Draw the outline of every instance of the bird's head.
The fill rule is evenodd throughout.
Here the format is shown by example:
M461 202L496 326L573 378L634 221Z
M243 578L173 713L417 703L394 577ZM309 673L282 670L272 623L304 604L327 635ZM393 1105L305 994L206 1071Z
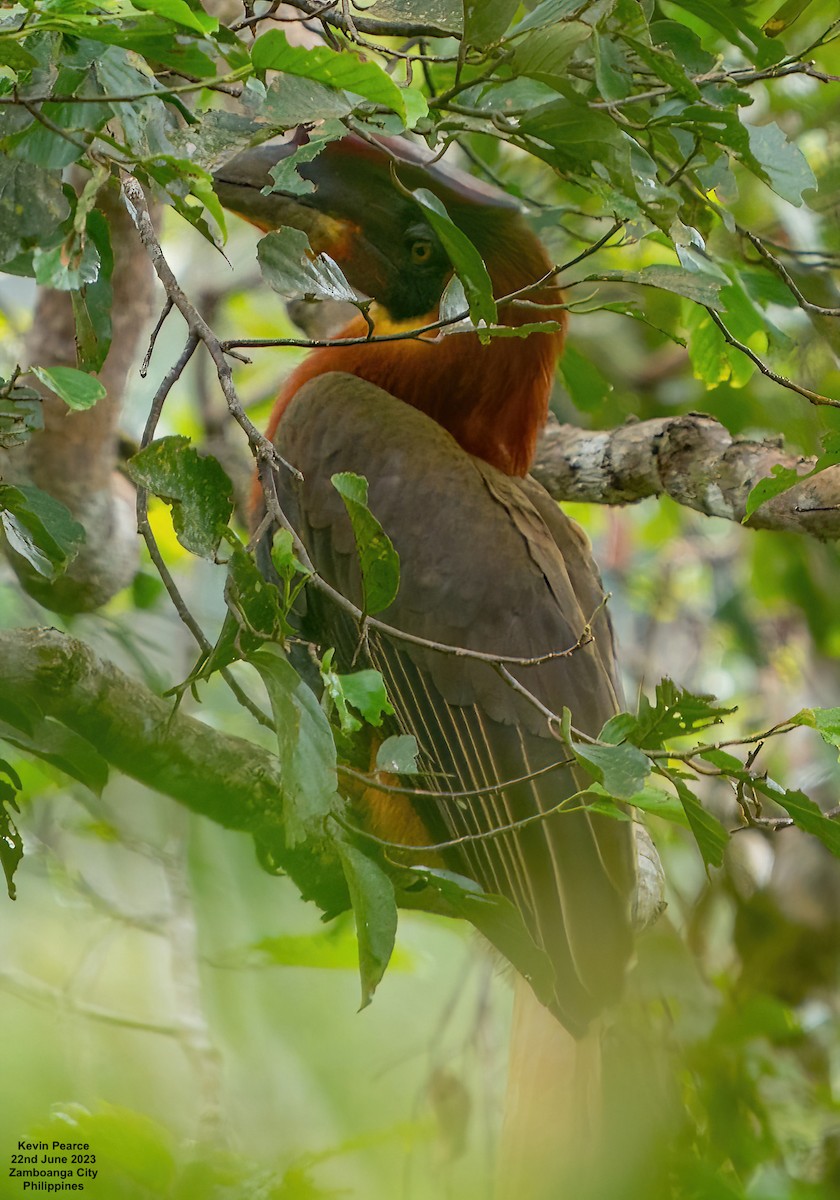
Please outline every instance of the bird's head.
M473 331L452 332L447 336L413 336L414 329L437 320L441 297L454 269L446 249L413 192L422 187L441 200L451 221L467 236L484 259L496 299L530 286L550 272L550 260L512 198L463 174L436 164L428 153L403 140L379 139L376 145L350 136L330 143L311 161L297 165L298 173L314 187L302 195L299 187L262 194L272 184L271 169L300 145L300 140L248 149L216 171L215 188L223 205L266 231L288 226L306 231L313 251L326 253L339 264L352 287L376 303L371 309L376 334L397 334L397 338L367 340L368 326L360 314L342 333L346 344L313 351L289 377L268 430L271 437L286 405L303 382L327 371L343 371L373 383L426 413L452 433L464 449L513 475L527 472L547 409L565 321L561 292L551 281L528 293L528 302L512 301L498 307L499 323L515 326L546 319L557 322L552 330L523 337L494 337L485 345Z
M289 225L306 231L315 253L325 252L339 264L353 287L374 300L394 322L415 321L434 314L453 269L446 251L419 203L409 194L422 186L442 201L451 220L470 238L487 264L497 297L532 283L547 271L549 264L542 246L523 220L516 202L498 189L487 187L464 173L429 162L431 155L406 141L382 138L374 145L352 135L327 144L313 161L299 164L297 170L315 189L302 195L276 190L264 196L262 189L272 184L270 170L299 147L299 141L259 146L241 153L215 172L215 187L223 205L266 231ZM505 318L509 324L535 318L531 315ZM558 302L558 293L552 289L551 299Z

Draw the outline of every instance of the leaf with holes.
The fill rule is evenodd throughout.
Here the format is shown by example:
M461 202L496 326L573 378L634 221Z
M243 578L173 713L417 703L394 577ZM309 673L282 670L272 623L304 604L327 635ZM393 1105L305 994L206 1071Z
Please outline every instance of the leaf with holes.
M173 525L179 541L190 553L213 560L233 509L231 482L216 459L210 456L202 456L191 446L189 438L179 435L158 439L137 453L127 464L129 475L136 484L147 489L171 507Z
M334 260L324 253L314 256L305 232L288 227L268 233L257 245L257 257L263 277L272 289L285 299L327 300L354 303L356 298L355 292Z

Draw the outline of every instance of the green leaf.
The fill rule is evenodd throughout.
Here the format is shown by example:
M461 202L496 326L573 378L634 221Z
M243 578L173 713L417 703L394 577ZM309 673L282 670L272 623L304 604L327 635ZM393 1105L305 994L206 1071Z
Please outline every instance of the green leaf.
M637 718L637 732L631 737L639 746L650 749L662 747L673 738L694 735L699 731L720 723L724 717L736 711L734 707L727 707L717 704L714 695L696 694L679 686L666 676L656 686L654 704L642 693L640 697Z
M592 35L592 27L581 22L567 22L529 35L516 45L511 64L513 70L518 74L550 84L565 75L565 68L579 46Z
M287 632L278 588L265 578L252 557L230 531L225 530L225 539L231 546L231 556L228 562L228 574L225 596L237 626L236 642L241 654L257 648L265 641L281 641Z
M99 1103L94 1113L75 1103L62 1103L51 1106L49 1118L29 1128L28 1133L33 1140L43 1140L50 1146L54 1140L87 1143L96 1156L97 1168L108 1178L112 1196L139 1198L173 1196L180 1190L179 1169L175 1155L174 1137L170 1131L147 1116L114 1105Z
M750 491L746 502L743 523L747 522L752 514L763 504L768 500L789 490L803 478L794 468L786 467L781 464L775 464L771 470L771 475L759 481Z
M280 191L287 195L303 195L315 191L314 184L300 175L297 170L298 165L311 161L318 156L328 143L346 135L346 128L339 120L328 120L308 133L308 141L294 150L288 157L281 159L268 171L273 181L272 187L263 189L263 194Z
M682 296L698 304L716 309L722 307L720 296L722 282L715 277L668 264L657 264L634 271L609 270L597 275L590 275L577 282L604 281L630 283L662 290Z
M404 94L387 73L374 60L363 62L350 50L338 53L325 46L307 47L290 45L284 33L279 30L270 30L259 37L251 49L251 59L256 70L263 71L270 69L305 78L333 88L347 90L375 104L380 104L394 111L405 121L407 114Z
M817 188L817 181L805 157L796 145L788 140L783 132L774 121L762 126L751 125L747 126L750 153L759 166L764 177L774 191L795 206L801 206L803 191Z
M364 478L348 472L331 475L331 482L342 497L350 519L361 569L364 611L371 615L381 612L391 604L397 593L399 585L399 557L389 538L378 521L368 508L368 484Z
M507 30L519 6L519 0L464 0L464 21L463 32L464 44L470 46L485 47L500 40Z
M564 384L576 408L583 412L595 412L602 406L613 390L613 385L602 373L594 362L580 353L572 346L567 345L560 361L560 369Z
M706 866L720 867L723 862L723 854L730 837L729 833L717 818L707 811L682 778L669 773L669 777L676 789L692 832Z
M534 7L532 11L524 16L510 32L510 38L515 37L529 30L544 28L575 14L586 6L588 0L543 0Z
M410 193L423 210L425 215L441 242L462 284L469 307L471 320L477 324L482 321L492 325L498 317L490 276L479 252L467 236L451 219L441 201L431 192L424 188L419 188Z
M786 811L798 827L815 836L835 855L840 857L840 823L827 817L814 801L798 790L786 790L767 778L753 780L753 786Z
M390 774L403 775L412 775L420 773L417 763L419 751L417 740L414 735L394 735L385 739L379 747L376 757L376 770Z
M349 842L339 839L336 843L350 894L355 919L359 950L359 964L361 983L361 1010L369 1004L390 960L394 947L398 918L394 887L390 878L374 860Z
M40 394L33 389L15 385L7 394L0 394L0 448L9 449L25 443L32 433L43 428L43 400ZM8 382L0 377L0 393L8 388Z
M554 970L548 955L538 947L526 924L521 911L506 898L496 895L484 893L474 881L446 870L423 868L411 868L438 893L453 912L469 921L485 936L531 985L539 1000L546 1005L553 1003L555 995L555 981Z
M29 562L37 572L51 581L63 573L76 556L85 538L85 531L62 503L39 489L31 486L16 487L0 484L0 519L11 548Z
M96 795L100 795L108 779L109 769L107 762L91 742L49 717L42 717L28 734L0 719L0 738L31 755L40 758L86 786Z
M596 745L579 742L572 738L569 743L576 760L601 784L609 795L618 799L628 800L634 795L642 791L651 767L649 759L639 748L629 743L614 745Z
M169 436L155 441L132 457L127 464L128 473L135 483L147 489L170 505L174 529L180 543L192 553L213 560L233 509L232 484L216 459L209 456L200 456L185 436Z
M91 408L106 395L106 389L102 383L85 372L72 367L58 366L49 368L34 366L29 369L44 386L51 390L73 410L81 411Z
M87 372L100 371L110 348L112 331L111 314L113 295L111 280L113 268L113 259L108 222L101 212L94 210L88 214L86 223L87 231L99 255L100 267L97 279L71 292L76 330L77 362L80 369Z
M13 901L16 897L16 888L14 882L14 876L24 853L22 838L8 810L9 807L19 812L14 793L20 789L20 781L15 772L4 760L0 760L0 771L8 776L12 784L0 780L0 862L5 878L8 896Z
M60 171L47 171L27 162L0 156L0 263L10 260L24 248L51 236L68 215L69 206L63 190Z
M336 707L343 733L351 733L361 729L361 722L349 712L349 707L356 709L370 725L380 726L384 715L393 715L394 710L389 701L381 674L377 670L368 669L348 674L340 674L332 669L334 652L331 648L324 656L321 665L321 674L326 692Z
M259 673L267 690L273 714L282 774L284 830L287 846L293 847L312 834L320 834L324 818L341 803L336 791L335 748L328 721L311 689L304 683L278 648L266 646L251 656L250 661Z
M776 37L797 20L810 4L812 0L787 0L765 22L762 28L768 37Z
M272 79L267 89L255 78L248 81L241 100L249 113L259 120L286 130L313 120L326 120L347 116L353 111L354 101L347 93L303 77L287 74Z
M697 100L701 98L701 92L697 85L689 78L681 64L673 54L647 45L642 41L625 35L624 40L633 50L642 63L650 69L664 83L670 86L679 94L690 100Z
M359 970L359 948L357 939L348 926L343 924L340 931L334 928L307 935L282 935L263 938L239 952L235 951L224 956L223 965L232 967L277 966L302 967L325 970ZM391 971L413 969L415 965L411 953L395 948L388 965Z
M263 277L270 287L285 299L329 300L356 303L356 294L336 263L326 253L314 256L306 234L299 230L287 227L268 233L257 245L257 257Z
M100 270L99 254L94 243L86 239L82 240L77 234L73 233L58 244L35 247L32 258L35 279L39 285L65 291L72 291L96 280Z
M144 11L150 11L166 19L200 34L215 32L219 27L219 21L205 12L200 6L193 8L184 0L132 0L134 8Z
M805 726L816 729L826 743L840 749L840 707L804 709L791 719L791 724L799 726Z
M201 46L208 47L209 43L173 37L172 25L167 21L149 14L135 18L129 23L98 22L86 29L86 37L94 42L116 46L135 52L154 64L160 64L171 68L175 71L201 79L213 77L217 72L216 65ZM115 87L104 87L105 93L120 94ZM218 41L213 48L218 51Z

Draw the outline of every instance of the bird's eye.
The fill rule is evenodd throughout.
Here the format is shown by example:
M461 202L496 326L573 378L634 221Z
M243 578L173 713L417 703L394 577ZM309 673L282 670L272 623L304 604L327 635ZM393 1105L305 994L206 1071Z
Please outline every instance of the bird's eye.
M415 265L424 265L428 263L432 256L432 243L427 240L416 240L411 244L410 251L411 262Z

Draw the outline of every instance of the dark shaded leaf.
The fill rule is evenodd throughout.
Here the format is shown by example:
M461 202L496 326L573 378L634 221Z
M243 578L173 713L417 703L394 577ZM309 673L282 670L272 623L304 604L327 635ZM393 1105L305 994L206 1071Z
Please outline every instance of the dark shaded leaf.
M464 21L463 32L465 44L484 47L500 40L506 31L519 6L518 0L464 0Z
M399 585L399 557L391 541L367 506L368 498L368 483L363 477L347 472L332 475L331 482L342 497L352 526L361 570L365 613L373 615L386 609L395 598Z
M398 919L394 886L388 875L374 860L349 842L339 839L336 844L349 890L355 920L359 951L359 966L361 982L361 1009L367 1007L388 965L394 948Z
M5 760L0 760L0 773L6 774L14 782L8 783L4 780L0 780L0 862L4 875L9 899L14 900L16 896L16 888L14 882L14 876L24 853L22 838L8 810L10 808L18 811L15 796L20 787L20 781Z
M12 549L28 561L38 573L51 580L61 574L75 557L85 538L85 531L62 503L39 489L31 486L14 487L0 484L0 516L6 536Z
M309 833L320 834L324 819L340 802L336 791L335 748L328 721L313 692L301 679L279 649L267 646L251 656L250 661L260 674L267 691L273 713L282 773L284 829L287 846L293 847L305 839Z
M560 361L560 369L565 386L575 406L582 412L594 412L604 403L613 389L613 385L590 359L582 355L572 346L567 346Z
M730 837L728 832L717 818L707 811L683 779L675 775L668 774L676 789L690 827L706 866L720 867L723 862L723 854Z
M43 400L39 393L29 388L16 386L6 394L0 395L0 447L8 449L25 443L32 433L43 428ZM6 388L7 381L0 379L0 394Z
M638 733L632 735L632 740L642 747L649 748L663 747L670 739L694 734L698 731L720 723L724 717L735 711L734 707L727 707L717 704L714 696L693 693L676 685L673 680L665 677L656 686L654 704L643 693L640 698L637 717Z
M411 193L421 208L444 247L463 286L472 321L477 324L482 321L492 325L496 320L497 313L491 280L486 267L478 251L463 231L452 222L443 204L433 193L423 188L418 188Z
M0 719L0 738L21 750L45 761L83 784L96 795L100 795L108 779L109 768L105 759L91 742L49 717L43 717L26 733Z
M550 1004L554 997L554 969L546 953L538 947L526 925L521 912L506 898L482 892L478 885L468 878L443 870L419 868L415 871L440 895L450 909L473 924L514 966L531 985L538 998L545 1004Z
M69 205L63 190L60 172L44 170L30 163L0 155L0 263L9 260L35 241L47 240L68 215Z

